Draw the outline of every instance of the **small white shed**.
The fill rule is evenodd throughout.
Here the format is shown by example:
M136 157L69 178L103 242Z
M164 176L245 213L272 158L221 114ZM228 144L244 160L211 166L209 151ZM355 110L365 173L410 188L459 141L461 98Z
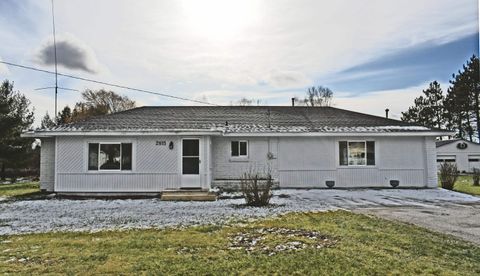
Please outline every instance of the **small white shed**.
M472 172L473 168L480 168L480 144L472 142L462 139L453 139L451 140L437 141L436 145L437 149L437 162L438 168L444 162L455 162L460 172Z

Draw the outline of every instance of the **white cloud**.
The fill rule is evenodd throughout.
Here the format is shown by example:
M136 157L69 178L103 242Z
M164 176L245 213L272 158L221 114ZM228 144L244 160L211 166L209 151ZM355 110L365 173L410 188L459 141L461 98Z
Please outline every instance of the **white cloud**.
M372 0L358 1L350 0L328 1L304 0L295 1L213 0L196 2L170 0L156 1L73 0L55 2L58 34L72 33L73 44L86 51L89 57L83 67L97 72L96 79L167 93L182 97L201 99L205 96L211 102L227 104L242 97L265 99L271 104L289 104L290 97L304 95L303 87L335 72L392 52L430 41L444 43L478 31L477 1L473 0L451 0L383 1ZM38 23L28 34L17 34L6 24L0 27L0 37L4 41L2 57L12 61L24 61L29 47L31 51L39 49L51 32L49 7L31 0L36 9L28 9L25 16ZM419 94L423 87L416 92L414 87L403 90L385 91L354 98L337 97L337 104L381 115L386 105L391 106L392 115L411 104L414 92ZM174 100L112 89L149 105L188 104ZM19 88L48 86L35 79L35 84L28 77L36 73L11 70L17 75L24 74L16 84ZM97 85L72 81L63 86L80 89L102 87ZM36 100L34 104L50 106L51 100ZM46 79L43 83L51 84L51 76L40 76ZM12 26L22 22L11 21Z
M429 83L425 83L421 85L402 89L382 91L378 91L364 94L359 96L351 97L339 95L335 96L334 101L334 107L356 111L379 116L385 116L385 109L389 108L389 117L395 119L401 119L401 112L405 112L408 108L414 104L414 99L422 94L422 91L428 87ZM445 93L448 86L448 83L441 83L441 86Z
M280 88L284 89L293 88L302 88L312 84L312 80L306 77L303 73L296 71L287 71L273 70L268 76L265 80L265 84L269 85L275 88Z

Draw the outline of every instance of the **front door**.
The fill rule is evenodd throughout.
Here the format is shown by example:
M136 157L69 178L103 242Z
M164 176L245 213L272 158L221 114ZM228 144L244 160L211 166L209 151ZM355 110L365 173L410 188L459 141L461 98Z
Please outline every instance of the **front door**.
M200 178L200 139L188 138L182 139L182 153L181 167L182 173L181 186L184 188L197 188L201 187Z

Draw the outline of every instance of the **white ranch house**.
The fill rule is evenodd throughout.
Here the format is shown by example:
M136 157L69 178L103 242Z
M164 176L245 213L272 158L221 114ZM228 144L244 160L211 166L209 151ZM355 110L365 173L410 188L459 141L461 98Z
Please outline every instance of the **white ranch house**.
M226 187L237 185L242 174L250 170L270 171L280 188L326 188L328 183L336 188L359 187L390 187L397 184L401 187L419 187L432 188L437 186L436 137L451 134L444 131L426 128L395 120L329 107L299 107L277 106L240 107L226 106L211 107L191 106L173 107L142 107L114 114L89 119L85 121L56 127L51 129L40 129L24 133L25 137L41 138L41 186L43 190L69 194L98 193L159 193L168 189L191 188L209 189L215 186Z
M472 172L473 168L476 168L480 169L480 144L472 142L462 139L454 139L450 140L437 141L436 145L437 149L437 160L438 168L444 162L449 162L456 163L457 167L460 172Z

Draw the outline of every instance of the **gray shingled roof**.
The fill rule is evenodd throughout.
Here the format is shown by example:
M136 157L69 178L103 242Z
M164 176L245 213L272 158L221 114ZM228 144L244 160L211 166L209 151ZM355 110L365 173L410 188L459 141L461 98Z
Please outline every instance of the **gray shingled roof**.
M39 130L35 132L52 131L152 131L191 130L218 131L226 133L267 132L395 132L422 132L431 131L431 129L396 120L330 107L253 106L249 107L231 106L164 106L154 107L146 106L108 115L91 118L85 121L63 125L50 129Z

